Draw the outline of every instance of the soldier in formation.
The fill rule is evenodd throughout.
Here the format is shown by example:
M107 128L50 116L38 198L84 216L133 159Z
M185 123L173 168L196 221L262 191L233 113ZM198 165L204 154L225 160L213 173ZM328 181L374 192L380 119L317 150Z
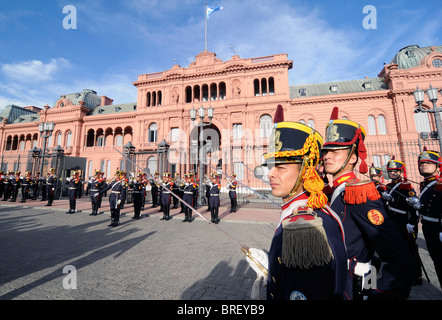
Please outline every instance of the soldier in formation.
M408 299L415 270L415 264L411 253L396 227L387 214L374 184L370 180L362 181L356 178L354 171L358 160L362 161L358 171L364 174L369 170L365 162L367 154L364 142L365 136L365 130L360 124L346 119L338 119L338 109L334 108L329 122L326 128L326 140L322 148L325 173L333 176L333 192L329 200L329 205L341 218L344 230L348 262L348 276L345 297L353 300L372 299ZM376 280L377 271L371 263L375 252L384 264L382 268L382 278Z
M72 176L69 178L67 178L68 186L68 190L67 190L69 202L69 210L65 213L71 214L76 212L76 201L78 193L78 191L82 184L79 176L80 172L76 171L74 171Z
M440 155L437 151L424 150L418 157L419 174L425 179L420 185L420 199L421 207L418 211L422 225L422 230L430 256L433 261L435 269L439 282L442 288L442 199L442 181L440 175L442 160Z

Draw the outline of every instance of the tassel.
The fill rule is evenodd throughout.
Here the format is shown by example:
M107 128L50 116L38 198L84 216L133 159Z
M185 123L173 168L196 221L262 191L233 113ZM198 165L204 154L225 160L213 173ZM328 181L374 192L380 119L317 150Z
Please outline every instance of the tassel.
M282 224L283 232L282 253L281 257L283 262L286 267L290 267L306 269L316 266L323 266L329 263L333 257L333 254L327 239L326 233L323 227L322 219L315 215L303 214L294 217L295 219L284 220Z
M360 182L356 184L352 185L353 184L347 184L345 188L344 201L349 204L358 204L365 203L369 200L376 200L380 199L380 195L375 186L373 182L367 181L365 182Z
M327 197L323 191L324 187L324 182L319 176L315 168L311 166L309 166L304 176L304 187L310 194L307 204L308 207L315 209L323 208L327 203Z

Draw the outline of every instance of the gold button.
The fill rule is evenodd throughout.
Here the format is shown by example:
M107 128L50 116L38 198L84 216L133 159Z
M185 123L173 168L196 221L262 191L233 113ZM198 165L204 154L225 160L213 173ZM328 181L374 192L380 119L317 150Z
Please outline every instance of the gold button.
M272 280L276 285L276 280L272 275Z
M282 263L281 257L276 258L278 259L279 264L283 264Z

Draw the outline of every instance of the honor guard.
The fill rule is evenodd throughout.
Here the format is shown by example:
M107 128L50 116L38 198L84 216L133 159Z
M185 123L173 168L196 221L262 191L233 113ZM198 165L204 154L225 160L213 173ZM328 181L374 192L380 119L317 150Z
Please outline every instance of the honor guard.
M20 171L16 170L15 175L12 181L12 193L10 202L15 202L19 191L21 182Z
M205 190L206 190L205 194L207 203L208 206L207 211L211 211L210 202L210 190L213 185L212 182L213 177L213 173L210 173L210 177L205 176L207 177L204 180Z
M174 185L173 183L172 190L173 194L180 196L179 195L179 186L181 183L180 179L179 174L180 173L176 172L173 181ZM179 202L180 202L178 198L174 196L173 197L173 209L174 209L178 208Z
M39 184L39 188L41 191L41 196L42 196L40 201L47 201L47 177L41 176L38 183ZM49 173L47 173L47 176L49 176Z
M29 195L29 191L32 187L33 180L32 179L30 170L25 172L25 178L24 176L21 180L21 186L22 198L21 202L24 203L25 203Z
M38 196L39 186L40 173L41 172L37 171L34 176L32 180L32 191L33 189L32 196L32 200L36 200Z
M265 164L269 169L268 176L272 190L272 195L283 199L282 210L278 226L272 240L267 261L265 252L257 249L251 249L247 259L250 264L259 275L266 277L265 267L268 265L267 287L267 299L276 300L340 300L344 299L345 284L347 279L347 259L344 242L344 236L340 219L327 205L327 198L323 191L324 185L316 170L320 157L320 151L323 139L319 133L306 125L299 122L275 122L270 139L268 153L264 155ZM254 260L265 268L258 268ZM251 294L260 294L257 290ZM255 280L254 289L258 287Z
M413 208L411 199L416 199L416 193L410 182L407 181L406 168L404 162L397 160L393 157L387 164L387 171L390 178L391 182L386 185L387 189L382 195L385 202L385 208L390 218L397 228L402 237L403 237L415 260L416 271L415 284L422 284L422 270L420 264L420 260L418 248L416 241L418 229L418 217L416 213L417 208Z
M142 194L143 196L141 210L144 210L145 208L145 204L147 196L147 187L149 182L147 177L147 173L142 173L143 193L142 191Z
M68 185L67 191L68 195L69 203L69 209L70 210L65 213L71 214L76 212L76 201L78 193L78 190L81 186L81 182L80 178L79 173L78 171L74 171L72 177L71 177L67 179Z
M237 195L236 190L237 186L236 175L237 174L233 173L232 176L234 180L231 181L230 179L226 178L229 184L228 186L230 203L231 203L231 207L230 212L236 212L237 210Z
M419 213L422 225L422 229L428 251L433 262L440 286L442 287L442 200L442 182L440 175L442 160L439 153L435 151L429 151L425 150L420 154L418 159L419 171L424 179L420 186L420 199L421 207Z
M133 191L132 192L132 199L134 206L134 215L132 219L139 219L142 206L144 189L145 189L145 185L143 181L143 175L140 171L137 176L135 181L132 181L130 187Z
M163 212L163 217L159 220L166 220L166 221L171 219L170 214L171 194L172 187L174 186L174 182L170 181L171 174L167 172L166 171L163 175L163 181L164 187L162 187L161 204L162 204Z
M14 180L13 171L8 171L8 173L9 174L5 175L4 182L4 197L2 200L2 201L6 201L10 198L12 191L12 181Z
M220 220L219 220L218 216L219 212L220 200L219 195L221 186L219 182L219 174L215 173L214 172L211 176L211 186L209 190L209 205L211 213L211 222L217 224L218 224Z
M0 170L0 198L2 198L3 197L5 185L4 186L5 174L4 172Z
M119 225L120 211L121 197L121 193L123 189L121 182L123 175L121 171L117 170L114 176L114 179L109 184L94 195L96 197L110 190L111 192L109 196L109 202L111 213L111 224L108 226L115 227Z
M123 171L121 171L121 186L122 184L121 200L120 209L123 209L126 202L128 186L127 172Z
M158 178L159 174L156 170L154 176L154 177L148 180L151 187L152 206L152 208L156 207L158 204L158 194L159 190L158 186Z
M91 202L92 210L91 214L90 215L94 216L98 214L99 204L100 200L101 202L102 195L98 193L105 187L105 182L101 175L100 171L95 170L97 171L94 172L94 177L95 178L91 179L89 193Z
M192 207L194 207L194 196L197 185L192 181L192 177L190 173L189 174L185 174L185 180L182 199L186 202L185 203ZM184 210L185 218L182 222L191 222L193 221L192 214L192 209L187 206L184 205Z
M51 168L47 174L48 174L48 176L46 180L46 188L48 203L44 206L52 206L55 194L55 191L57 187L58 180L55 174L55 169L53 168Z
M353 170L359 159L362 160L358 170L363 174L369 170L365 162L367 154L364 142L365 134L364 128L357 123L349 120L337 119L338 109L334 108L329 122L326 127L326 140L322 148L325 173L333 175L333 193L330 200L330 207L341 217L344 227L347 252L349 277L347 282L346 297L353 300L372 299L407 299L410 291L414 271L414 263L413 258L409 250L404 250L406 246L405 242L386 213L378 192L372 181L361 181L357 179ZM370 263L376 251L384 265L382 271L382 278L376 280L376 270Z
M386 187L384 183L382 172L382 169L378 167L375 167L372 163L372 165L369 170L370 179L374 184L380 195L382 195L383 192L386 191Z

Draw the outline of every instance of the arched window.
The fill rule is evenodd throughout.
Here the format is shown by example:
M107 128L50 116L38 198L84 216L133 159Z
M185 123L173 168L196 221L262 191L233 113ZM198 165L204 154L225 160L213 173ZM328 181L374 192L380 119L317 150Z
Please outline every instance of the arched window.
M209 88L207 84L204 84L202 87L202 101L204 102L209 100Z
M158 91L157 96L157 106L161 106L162 104L162 91Z
M378 131L380 135L384 135L387 134L386 129L386 123L384 115L378 115L377 119Z
M210 86L210 100L213 101L217 100L218 91L217 89L217 85L214 83L213 82Z
M152 123L149 127L148 132L148 142L157 142L157 125L156 123Z
M226 97L226 84L224 82L220 82L222 83L219 83L219 98L220 100L224 100Z
M275 78L271 77L269 79L269 93L270 95L274 95L275 94L274 79Z
M193 89L193 96L194 102L199 102L200 100L200 91L201 93L200 87L199 85L195 85Z
M273 121L271 116L269 115L264 115L260 117L260 134L262 138L266 138L270 137L272 131L273 125Z
M369 115L367 120L368 124L368 134L371 135L376 135L376 126L375 117L371 115Z
M56 138L56 142L55 147L59 145L61 146L62 144L62 133L60 132L58 132Z
M192 88L189 86L187 86L185 90L186 98L186 103L191 103L192 101Z
M307 122L307 124L310 128L315 129L315 124L313 119L309 119Z
M146 106L149 107L151 106L151 94L149 91L146 96Z
M261 81L261 91L263 96L267 95L267 80L266 78L262 78Z
M68 146L68 147L72 145L72 133L70 130L67 135L66 142L66 146Z
M255 79L254 82L254 95L256 96L260 96L260 84L258 79Z
M428 113L419 111L417 108L414 112L414 116L415 124L417 132L432 132L431 127L428 115Z

